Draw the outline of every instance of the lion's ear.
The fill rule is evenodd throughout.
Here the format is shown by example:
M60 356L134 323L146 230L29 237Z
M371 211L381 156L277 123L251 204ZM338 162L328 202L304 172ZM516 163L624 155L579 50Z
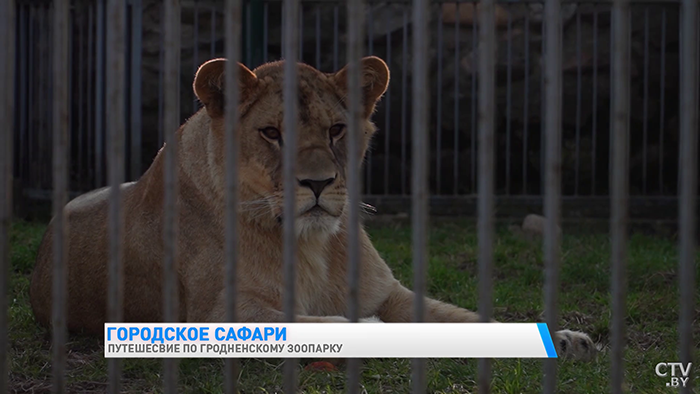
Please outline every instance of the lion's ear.
M390 78L390 74L387 64L381 59L374 56L370 56L361 59L361 73L362 95L365 108L365 116L369 116L374 111L374 107L381 97L387 90ZM348 65L333 75L335 83L340 91L347 94L347 82Z
M225 104L225 77L224 77L227 60L222 58L210 60L201 65L196 73L193 85L194 93L206 108L211 117L223 116ZM240 85L240 101L244 101L258 82L256 75L243 64L238 63L238 70Z

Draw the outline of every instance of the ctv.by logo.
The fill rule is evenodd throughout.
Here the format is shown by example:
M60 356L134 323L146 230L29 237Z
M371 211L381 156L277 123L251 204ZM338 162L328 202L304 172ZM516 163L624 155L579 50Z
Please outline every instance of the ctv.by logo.
M685 387L688 382L692 363L688 363L684 366L681 362L667 363L662 362L657 364L655 368L656 375L660 377L665 377L669 376L669 368L670 370L670 382L666 382L666 386L676 388L681 387ZM676 376L679 371L681 376Z

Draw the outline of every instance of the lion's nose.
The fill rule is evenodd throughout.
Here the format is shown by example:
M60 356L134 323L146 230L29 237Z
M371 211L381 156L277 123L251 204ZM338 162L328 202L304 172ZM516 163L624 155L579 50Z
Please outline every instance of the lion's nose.
M317 199L318 199L324 189L335 181L336 177L335 177L325 179L321 180L311 179L306 179L298 180L300 186L305 187L311 189Z

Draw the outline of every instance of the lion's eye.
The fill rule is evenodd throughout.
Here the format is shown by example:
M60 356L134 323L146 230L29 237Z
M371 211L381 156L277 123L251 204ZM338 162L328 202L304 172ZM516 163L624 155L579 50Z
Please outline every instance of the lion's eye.
M277 141L281 139L281 132L277 129L273 127L267 127L259 130L262 135L266 138L270 140Z
M332 140L333 139L337 139L341 137L344 133L346 129L346 125L344 124L340 124L340 123L332 126L329 130L329 134Z

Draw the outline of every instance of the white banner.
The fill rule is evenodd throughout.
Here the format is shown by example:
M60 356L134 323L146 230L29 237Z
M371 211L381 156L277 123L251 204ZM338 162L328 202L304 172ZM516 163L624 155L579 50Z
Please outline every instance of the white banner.
M257 324L235 323L229 324L105 323L105 358L112 358L467 358L557 358L550 333L545 323L397 323L375 324L339 323L305 323Z

